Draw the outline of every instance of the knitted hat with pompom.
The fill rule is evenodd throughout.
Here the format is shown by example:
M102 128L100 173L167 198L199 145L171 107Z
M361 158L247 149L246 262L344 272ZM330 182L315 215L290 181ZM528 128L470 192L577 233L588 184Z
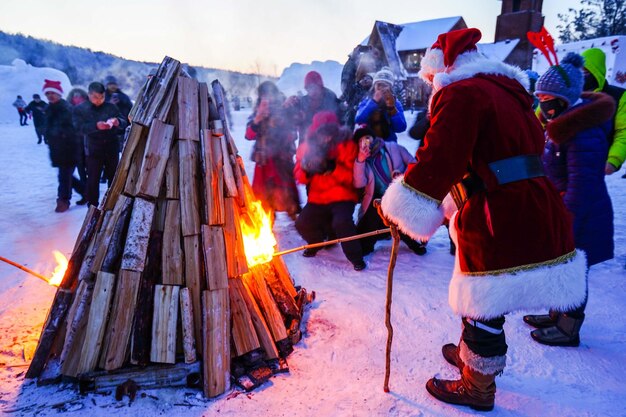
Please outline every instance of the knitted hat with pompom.
M576 102L582 94L584 82L584 76L582 70L584 60L582 56L576 53L570 52L561 61L559 65L551 66L538 80L536 86L535 95L546 94L562 99L570 106Z

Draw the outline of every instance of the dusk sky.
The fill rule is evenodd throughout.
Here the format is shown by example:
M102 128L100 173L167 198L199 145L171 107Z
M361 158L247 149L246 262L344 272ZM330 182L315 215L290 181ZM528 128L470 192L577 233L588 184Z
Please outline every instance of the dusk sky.
M416 0L378 1L370 0L195 0L59 0L28 0L14 1L2 0L0 4L0 30L11 33L18 33L106 52L130 59L159 62L166 54L189 64L248 72L256 72L258 67L265 74L279 75L285 67L294 62L309 63L314 60L335 60L344 63L349 52L369 34L375 19L399 24L443 17L462 16L469 27L478 27L483 33L482 42L493 42L496 19L501 9L501 0L440 0L428 1ZM558 13L567 13L569 8L581 9L581 0L543 0L543 10L546 28L557 38Z

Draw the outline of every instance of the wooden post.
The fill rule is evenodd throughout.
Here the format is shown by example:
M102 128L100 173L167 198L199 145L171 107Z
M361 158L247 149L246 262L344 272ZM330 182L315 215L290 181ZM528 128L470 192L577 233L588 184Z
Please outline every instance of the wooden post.
M288 293L292 298L295 298L297 294L294 284L288 269L287 268L282 257L274 257L271 262L276 272L276 274L281 281L283 286Z
M178 318L178 307L179 291L180 287L168 285L155 285L154 302L154 308L152 328L152 343L150 361L158 363L175 363L176 347L176 326Z
M222 289L211 291L203 291L203 338L206 342L203 351L203 372L204 392L205 396L210 398L224 393L230 386L231 350L230 352L231 340L230 327L231 319L229 295L228 289Z
M166 124L158 120L154 120L150 129L148 136L140 173L138 181L137 195L151 199L154 199L158 197L171 147L174 130L174 126Z
M249 312L258 337L261 345L265 351L266 359L277 359L279 355L271 333L269 328L263 317L262 313L251 292L240 276L229 281L235 286L237 286L241 294Z
M130 335L136 304L138 291L140 282L141 272L122 269L119 274L118 283L115 293L111 312L111 316L108 324L105 339L105 343L100 362L100 366L106 370L110 370L119 369L123 365L127 355Z
M167 205L164 231L163 236L163 254L162 258L163 284L172 285L183 285L184 277L184 264L185 260L181 242L181 227L180 204L179 200L168 200Z
M155 208L155 203L140 198L136 198L134 204L123 254L121 268L126 270L143 272L147 250L149 237Z
M59 360L61 367L60 371L62 375L72 376L76 375L80 359L82 346L84 340L88 318L88 313L94 288L94 281L83 280L79 282L73 302L67 315L65 337L63 348Z
M225 199L225 221L223 229L224 231L224 238L226 250L225 251L227 267L227 274L229 278L233 278L238 275L237 260L237 230L240 226L235 223L235 205L234 198L229 197Z
M99 272L97 276L90 308L88 322L80 356L80 361L75 374L69 376L75 376L79 374L95 370L98 360L106 327L113 290L115 282L115 275L110 273L103 272Z
M245 282L253 294L263 313L266 322L271 331L275 341L277 342L287 338L287 333L282 315L275 302L262 276L262 270L260 266L256 266L251 269L251 273L245 275Z
M194 363L197 359L195 337L193 306L191 298L191 294L189 288L180 288L180 301L183 342L183 349L186 363Z
M165 57L154 76L148 80L143 90L143 94L138 97L129 115L130 120L145 126L149 126L154 118L156 117L164 121L175 96L176 83L180 70L180 62L169 57Z
M234 280L229 280L229 292L232 321L232 337L234 344L236 356L241 356L260 347L260 343L249 311L247 307L240 289L234 282Z
M201 239L200 235L183 237L183 241L185 253L185 284L189 290L192 302L192 309L194 316L194 324L195 332L196 348L200 353L204 345L202 337L202 306L201 302L202 296L202 290L206 288L204 276L202 270L202 266L203 262L202 258Z
M227 148L226 139L224 135L219 138L219 144L221 147L222 156L223 160L223 165L224 181L226 185L226 195L229 197L237 197L238 193L237 186L233 170L233 166L231 161L229 152Z
M99 240L96 253L92 263L91 269L92 273L96 274L100 271L110 244L114 236L114 232L118 226L118 222L123 213L129 212L132 204L132 199L122 195L119 196L116 204L111 213L109 221L103 223L102 231L98 235ZM119 241L115 243L119 245Z
M179 182L179 146L178 141L174 141L174 144L170 153L170 155L166 165L165 182L166 192L165 197L168 199L180 199Z
M216 221L213 211L215 206L214 195L214 176L217 174L213 171L214 166L212 154L211 133L209 129L203 129L201 132L201 139L200 143L201 147L201 163L203 178L204 201L203 208L204 208L203 212L204 216L202 220L202 224L211 224L212 221Z
M211 133L210 140L212 164L212 180L211 185L212 189L213 205L211 212L212 216L209 219L209 225L224 225L224 163L220 141L220 138Z
M152 230L150 237L146 262L146 266L141 276L133 322L130 347L131 352L130 357L130 362L135 365L146 366L150 361L152 324L154 297L154 285L162 281L162 253L163 233L158 231Z
M183 236L196 235L200 233L200 201L198 189L199 179L199 174L198 170L199 162L199 146L197 142L189 140L179 140L179 172L181 208L182 232Z
M198 82L194 79L185 77L178 77L178 130L180 139L186 139L195 141L199 141L199 131L200 130L199 121Z
M199 105L200 118L199 122L199 126L200 130L204 130L209 128L209 102L208 87L207 83L199 83L198 93Z
M221 227L202 225L202 236L204 252L205 268L207 275L207 288L210 290L228 288L228 275L226 263L226 253L223 230Z
M145 152L147 144L147 140L141 140L139 142L134 150L126 175L121 179L125 181L123 194L133 197L137 195L139 183L139 179ZM148 128L143 128L147 139L148 132Z
M127 139L113 180L108 192L104 205L104 210L112 210L117 204L117 200L124 189L126 182L128 172L130 168L134 153L141 143L141 148L144 148L148 130L147 128L136 123L132 123L130 132Z

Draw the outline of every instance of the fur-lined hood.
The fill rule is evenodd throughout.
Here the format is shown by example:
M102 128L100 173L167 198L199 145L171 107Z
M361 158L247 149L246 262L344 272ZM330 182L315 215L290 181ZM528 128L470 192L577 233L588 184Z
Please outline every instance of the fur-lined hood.
M548 122L546 128L548 135L552 141L559 144L568 141L582 131L595 127L609 120L613 117L615 110L615 104L613 99L608 95L601 93L583 93L581 97L583 99L583 103L572 107L572 108L556 118Z

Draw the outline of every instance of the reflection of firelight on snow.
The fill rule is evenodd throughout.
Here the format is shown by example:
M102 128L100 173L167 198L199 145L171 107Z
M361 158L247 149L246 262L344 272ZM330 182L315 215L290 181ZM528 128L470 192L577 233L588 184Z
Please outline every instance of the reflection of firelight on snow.
M60 252L54 249L53 254L57 263L52 276L49 280L49 284L55 286L59 286L62 280L66 270L68 266L68 259Z
M272 232L272 224L270 214L263 209L261 202L254 201L249 204L248 216L242 216L241 227L246 258L247 262L250 267L271 261L275 250L276 240Z

